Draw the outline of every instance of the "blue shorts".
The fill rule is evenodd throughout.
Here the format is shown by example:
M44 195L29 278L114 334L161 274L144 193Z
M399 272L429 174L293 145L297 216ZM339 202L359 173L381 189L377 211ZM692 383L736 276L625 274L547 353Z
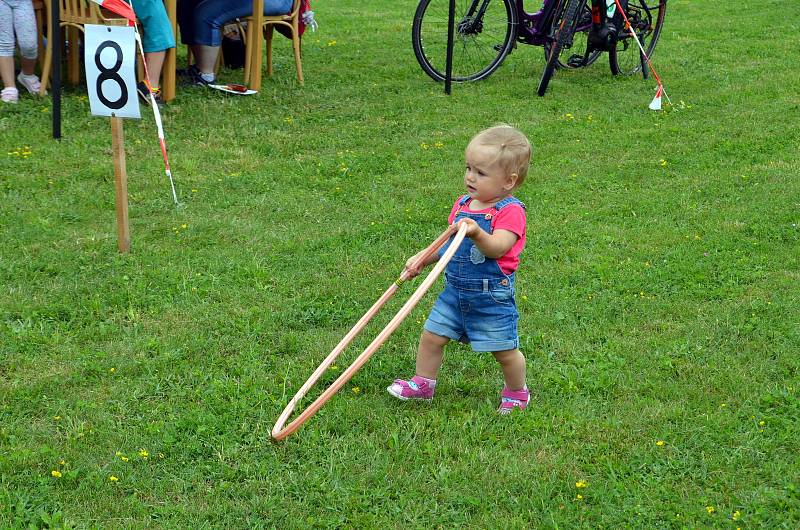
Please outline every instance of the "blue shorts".
M147 53L163 51L175 47L175 41L172 28L162 0L133 0L132 5L135 11L137 17L140 21L143 35L142 38L142 45L143 51Z
M463 342L469 342L473 350L479 352L494 352L515 349L519 344L517 325L518 321L513 279L468 279L456 278L445 275L445 288L437 299L423 328L434 334Z

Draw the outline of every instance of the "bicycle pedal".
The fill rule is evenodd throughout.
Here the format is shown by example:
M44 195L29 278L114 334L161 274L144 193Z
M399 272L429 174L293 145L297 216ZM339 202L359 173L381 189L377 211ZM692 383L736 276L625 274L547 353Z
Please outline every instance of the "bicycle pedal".
M579 68L585 66L584 56L577 54L573 54L567 61L567 65L572 68Z

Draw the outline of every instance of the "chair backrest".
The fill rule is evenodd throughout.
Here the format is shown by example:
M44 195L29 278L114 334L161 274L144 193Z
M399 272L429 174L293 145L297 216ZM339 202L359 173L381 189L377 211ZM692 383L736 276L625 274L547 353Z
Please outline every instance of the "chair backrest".
M104 10L97 4L88 0L58 0L60 3L60 15L61 23L77 25L90 24L113 25L124 25L128 22L123 18L113 16L108 12Z

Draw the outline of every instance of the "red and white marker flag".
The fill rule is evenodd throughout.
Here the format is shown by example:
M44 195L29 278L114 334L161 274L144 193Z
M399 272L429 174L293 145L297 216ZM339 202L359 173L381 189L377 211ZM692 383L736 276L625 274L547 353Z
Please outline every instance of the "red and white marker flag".
M661 99L663 91L663 87L660 83L656 89L656 93L654 98L648 107L652 110L661 110L662 106Z
M663 87L663 84L652 63L651 59L649 58L631 25L623 8L618 0L614 0L620 13L622 14L626 27L637 44L643 57L654 76L658 84L656 94L649 106L650 110L661 110L661 99L662 95L666 98L668 103L671 105L670 99Z
M132 7L123 0L92 0L93 2L110 11L128 20L128 26L134 26L136 16Z
M170 183L173 199L176 206L179 204L172 176L167 152L164 132L160 112L148 80L149 76L141 39L136 20L136 15L131 5L123 0L92 0L93 2L110 11L123 17L128 21L128 26L134 26L135 38L140 50L142 62L145 73L145 83L150 93L150 103L152 107L157 128L159 143L165 166L165 171Z

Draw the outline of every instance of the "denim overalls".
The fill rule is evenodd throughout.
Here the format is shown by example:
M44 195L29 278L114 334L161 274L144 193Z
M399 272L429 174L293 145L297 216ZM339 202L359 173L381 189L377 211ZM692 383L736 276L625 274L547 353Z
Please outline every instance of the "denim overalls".
M518 315L514 297L514 273L505 275L495 259L485 257L469 238L465 238L445 269L445 289L438 297L424 327L429 332L452 339L470 343L474 351L493 352L514 349L519 345L517 330ZM492 218L502 208L511 204L517 204L525 208L524 204L516 198L510 197L496 203L489 213L476 213L464 211L470 196L463 196L459 201L459 208L453 222L466 217L472 218L486 233L492 233ZM449 241L440 251L440 257L450 245Z

